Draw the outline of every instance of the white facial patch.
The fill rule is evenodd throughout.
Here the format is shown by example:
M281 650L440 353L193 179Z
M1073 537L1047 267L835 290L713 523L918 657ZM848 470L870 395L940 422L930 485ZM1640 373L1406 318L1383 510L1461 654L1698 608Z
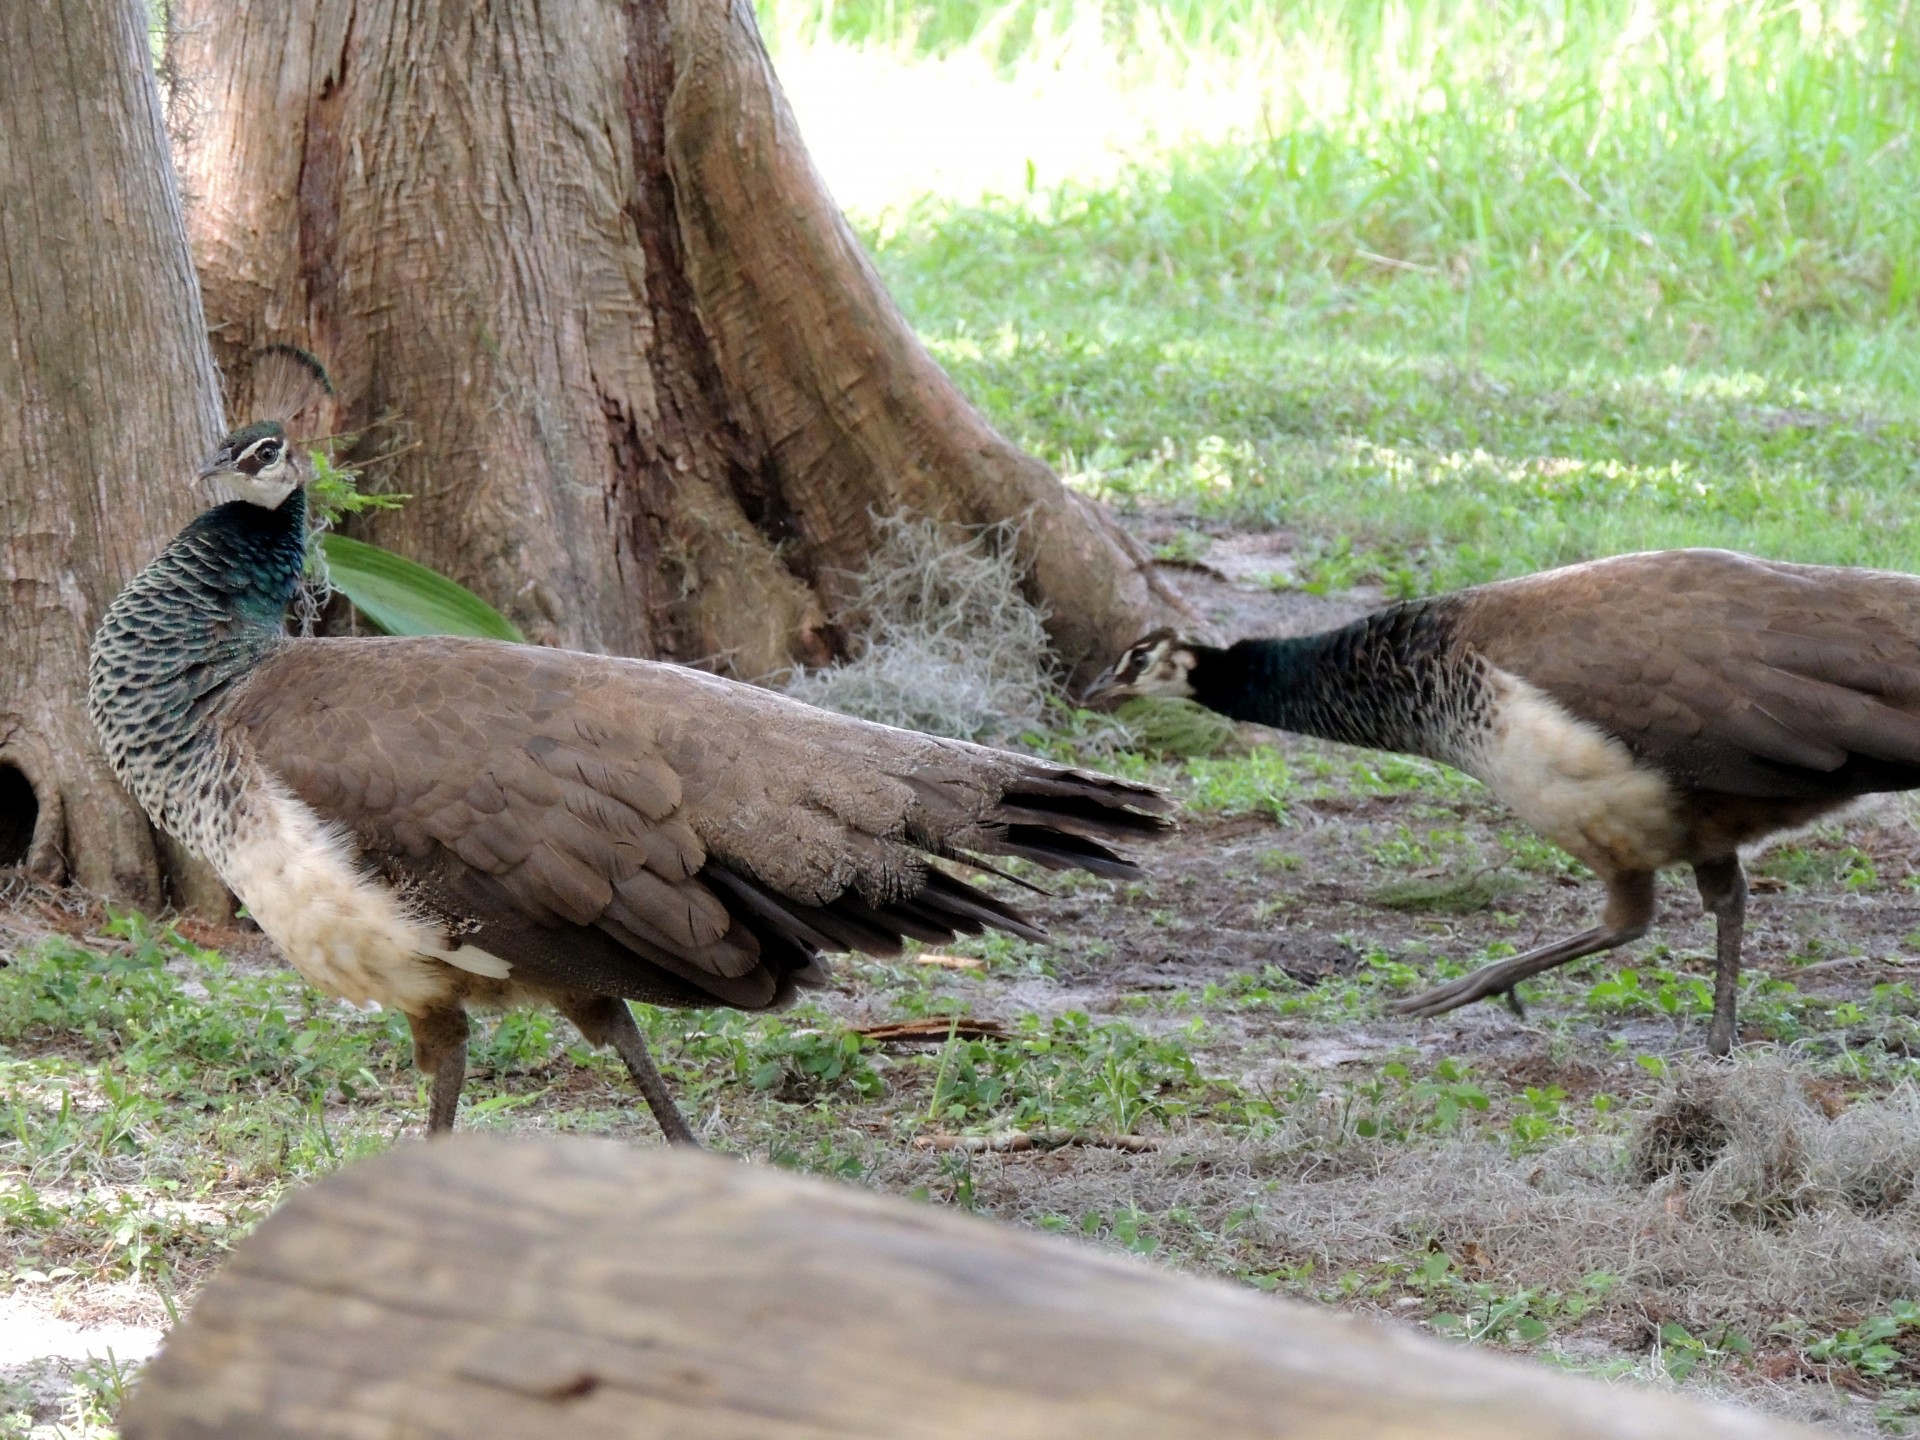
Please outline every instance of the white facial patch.
M213 477L236 498L266 509L277 509L298 486L298 476L293 466L284 461L254 476L237 469L223 470Z
M1155 666L1155 677L1159 687L1155 693L1169 694L1181 698L1192 698L1196 693L1191 683L1190 676L1195 664L1195 658L1192 653L1184 648L1174 648L1162 657Z

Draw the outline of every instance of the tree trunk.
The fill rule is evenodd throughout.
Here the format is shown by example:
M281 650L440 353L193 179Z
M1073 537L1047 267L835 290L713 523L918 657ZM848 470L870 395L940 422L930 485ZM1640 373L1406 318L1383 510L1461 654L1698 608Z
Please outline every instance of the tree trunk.
M380 480L414 499L368 525L372 538L443 570L503 608L532 638L593 649L704 660L749 679L829 658L838 646L832 618L871 545L874 515L906 510L971 525L1021 518L1021 551L1061 656L1076 669L1100 663L1173 600L1108 516L997 435L961 397L911 333L812 168L759 41L749 0L502 0L487 6L406 6L395 0L296 0L268 7L179 0L175 65L202 96L185 159L190 228L220 346L303 343L329 361L351 425L394 456Z
M718 1156L650 1151L576 1137L506 1137L468 1132L356 1162L295 1195L241 1243L141 1378L119 1417L124 1440L337 1440L403 1435L415 1440L641 1440L988 1440L1658 1440L1819 1440L1801 1426L1623 1384L1608 1384L1220 1283L1092 1254L1069 1241Z
M141 812L115 780L93 736L84 705L88 642L107 601L201 504L191 480L219 426L218 393L149 58L146 8L141 0L67 0L9 6L0 47L0 456L0 768L0 864L23 863L39 876L153 904L167 898L209 904L221 893L207 870L162 847Z

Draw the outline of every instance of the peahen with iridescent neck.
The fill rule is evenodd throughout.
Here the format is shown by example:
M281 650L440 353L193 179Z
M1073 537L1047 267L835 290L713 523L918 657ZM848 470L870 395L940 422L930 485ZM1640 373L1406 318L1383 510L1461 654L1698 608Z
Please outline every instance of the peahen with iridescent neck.
M429 1129L451 1129L464 1077L469 1006L550 1005L619 1053L670 1141L695 1142L655 1067L626 1002L766 1009L825 979L822 952L898 953L905 937L939 943L992 928L1035 939L1041 932L1014 907L929 862L999 854L1121 877L1138 873L1110 844L1158 837L1168 801L1150 787L824 712L765 690L673 665L455 637L294 639L282 631L306 558L306 496L282 426L267 421L232 433L203 472L242 496L199 517L113 601L94 641L89 707L115 770L158 825L208 860L305 979L334 995L402 1010L431 1085Z
M1746 892L1739 847L1838 809L1862 794L1920 787L1920 580L1903 574L1776 563L1721 551L1687 550L1619 556L1388 608L1337 630L1297 638L1244 640L1222 649L1157 632L1133 644L1087 692L1088 700L1154 694L1188 697L1224 714L1330 740L1422 755L1469 772L1533 827L1594 869L1608 889L1602 923L1395 1005L1403 1014L1436 1015L1487 996L1506 995L1525 977L1638 939L1654 918L1654 873L1664 865L1688 863L1718 930L1716 994L1708 1048L1721 1055L1731 1048Z
M227 472L236 484L265 484L265 497L281 496L274 506L237 498L199 516L115 598L93 640L88 708L113 768L149 815L165 830L206 855L219 850L237 798L210 719L241 680L286 639L283 619L302 581L307 545L306 498L302 487L282 488L279 477L291 476L286 435L278 422L262 422L230 434L207 473Z

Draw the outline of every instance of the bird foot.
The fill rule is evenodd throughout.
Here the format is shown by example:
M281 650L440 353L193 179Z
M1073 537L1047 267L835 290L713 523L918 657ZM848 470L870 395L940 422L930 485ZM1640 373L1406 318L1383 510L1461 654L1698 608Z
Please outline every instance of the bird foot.
M1524 1008L1511 984L1490 983L1486 974L1476 973L1408 998L1391 1003L1388 1007L1390 1013L1416 1018L1431 1018L1463 1007L1483 998L1501 996L1514 1013L1524 1019Z

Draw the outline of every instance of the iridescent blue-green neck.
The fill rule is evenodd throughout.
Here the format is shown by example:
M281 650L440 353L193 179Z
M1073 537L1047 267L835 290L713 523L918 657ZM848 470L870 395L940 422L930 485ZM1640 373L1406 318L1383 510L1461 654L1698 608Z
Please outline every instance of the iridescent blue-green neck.
M173 790L196 748L208 739L205 722L234 685L284 641L284 618L304 572L307 534L305 491L298 489L272 510L239 500L197 516L112 602L93 640L89 681L89 709L113 767L147 810L165 825Z
M1196 662L1187 677L1198 702L1231 718L1331 740L1377 747L1388 747L1400 738L1385 721L1398 706L1381 715L1376 688L1353 686L1350 677L1348 634L1343 630L1296 637L1245 639L1225 648L1192 646ZM1365 702L1355 706L1355 695Z
M138 595L140 604L125 606L120 623L138 626L169 618L169 633L216 645L231 641L269 645L283 635L285 614L300 585L306 562L307 508L305 489L296 489L274 510L236 499L198 515L131 583L108 611L109 623L124 602Z

